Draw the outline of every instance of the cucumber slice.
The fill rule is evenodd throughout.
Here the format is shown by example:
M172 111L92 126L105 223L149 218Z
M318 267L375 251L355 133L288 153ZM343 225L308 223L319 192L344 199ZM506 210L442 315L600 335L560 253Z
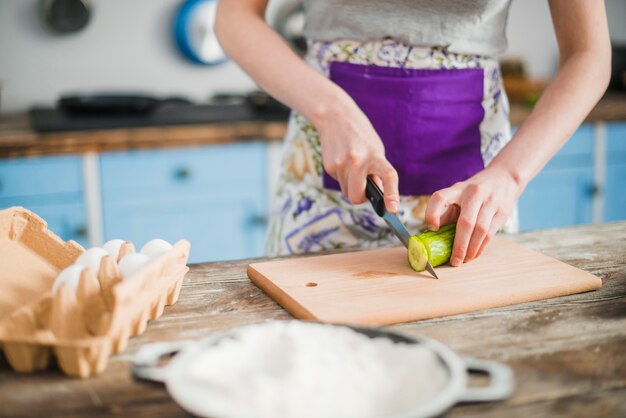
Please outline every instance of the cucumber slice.
M408 247L408 260L410 265L412 269L418 272L424 271L427 263L428 257L428 253L426 247L423 243L418 237L418 235L414 235L409 238Z
M424 271L428 260L434 268L449 261L452 252L456 228L456 224L449 224L441 227L438 231L429 231L409 237L408 252L408 258L410 266L417 272Z

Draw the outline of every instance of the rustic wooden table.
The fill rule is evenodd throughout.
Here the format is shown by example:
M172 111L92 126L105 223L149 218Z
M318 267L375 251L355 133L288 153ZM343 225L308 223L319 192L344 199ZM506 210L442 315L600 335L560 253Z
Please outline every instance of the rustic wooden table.
M507 402L488 404L470 404L454 407L445 416L518 417L538 416L626 417L626 222L601 225L533 232L512 236L513 240L597 275L603 279L603 286L599 291L467 314L398 325L393 328L434 338L448 345L460 354L497 360L509 364L515 372L516 390ZM67 378L55 370L33 374L17 374L11 371L4 359L0 359L0 416L189 416L169 398L163 386L133 380L129 370L130 357L140 346L149 342L198 338L237 326L275 319L291 319L290 315L246 279L246 267L250 260L234 261L194 265L185 280L178 303L166 309L163 317L151 323L143 335L133 338L125 352L112 358L108 368L102 375L84 380Z

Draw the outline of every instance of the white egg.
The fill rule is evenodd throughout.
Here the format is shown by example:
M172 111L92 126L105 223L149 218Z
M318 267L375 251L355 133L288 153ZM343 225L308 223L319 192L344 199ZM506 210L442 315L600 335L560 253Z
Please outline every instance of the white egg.
M144 254L151 258L155 258L168 251L174 247L170 243L162 239L153 239L149 241L141 248L140 253Z
M123 279L127 279L130 277L148 263L150 259L147 255L139 253L132 253L127 255L119 262L119 270L121 275Z
M85 251L75 262L75 264L90 268L96 273L98 273L102 257L110 254L102 248L98 247L92 247Z
M119 239L112 239L105 243L102 247L105 251L106 251L112 256L113 260L117 262L121 245L126 241Z
M66 282L70 284L74 292L76 292L80 279L81 271L86 267L81 265L73 264L61 271L57 277L52 287L53 295L61 285Z

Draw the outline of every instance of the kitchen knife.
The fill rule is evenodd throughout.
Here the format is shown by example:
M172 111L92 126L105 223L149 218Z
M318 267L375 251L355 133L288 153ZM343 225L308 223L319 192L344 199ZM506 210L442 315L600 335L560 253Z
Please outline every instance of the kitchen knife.
M397 215L389 213L385 208L384 197L383 193L374 181L371 176L367 176L367 180L365 193L367 198L370 202L375 212L386 222L393 232L400 240L404 246L408 248L408 241L411 235L400 220ZM430 273L438 280L438 277L429 261L427 261L426 270Z

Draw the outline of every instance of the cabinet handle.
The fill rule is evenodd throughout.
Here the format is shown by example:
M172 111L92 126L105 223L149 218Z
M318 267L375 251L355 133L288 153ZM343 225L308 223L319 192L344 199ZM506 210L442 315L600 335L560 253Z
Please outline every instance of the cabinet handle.
M600 195L603 192L602 187L596 184L595 184L591 186L590 185L589 192L590 196L593 197Z
M80 226L76 228L74 232L75 237L79 238L83 238L87 237L87 231L88 233L86 226Z
M174 172L174 178L178 180L185 180L190 177L191 173L189 169L186 167L178 167Z
M268 223L268 216L263 214L252 214L247 222L253 227L260 226L266 226Z

